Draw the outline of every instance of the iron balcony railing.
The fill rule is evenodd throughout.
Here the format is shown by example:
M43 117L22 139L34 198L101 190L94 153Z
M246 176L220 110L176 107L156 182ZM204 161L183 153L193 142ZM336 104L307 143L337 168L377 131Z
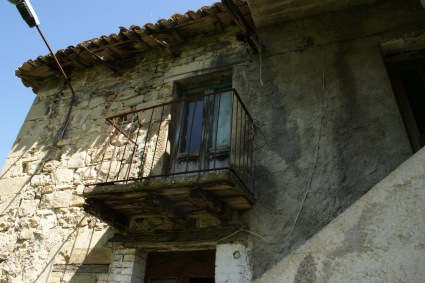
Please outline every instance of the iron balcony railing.
M93 179L87 186L132 182L145 179L183 175L207 174L213 172L227 172L235 176L252 194L252 156L253 152L252 141L254 132L252 119L236 90L229 90L193 96L186 98L113 116L106 119L108 125L101 137L101 145L92 163Z

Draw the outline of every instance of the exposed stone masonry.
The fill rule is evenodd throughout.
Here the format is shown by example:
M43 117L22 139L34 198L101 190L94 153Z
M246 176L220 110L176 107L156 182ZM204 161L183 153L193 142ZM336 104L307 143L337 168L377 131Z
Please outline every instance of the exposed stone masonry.
M0 183L0 228L2 232L2 240L0 244L0 255L6 259L0 266L0 282L33 282L48 278L51 269L58 265L74 265L87 264L87 259L77 253L88 254L111 254L112 247L105 246L106 242L113 235L113 231L104 224L85 214L82 208L84 201L82 195L84 184L95 179L95 171L90 166L99 153L102 146L100 134L108 116L165 102L173 98L174 83L172 77L176 75L184 78L194 69L214 69L213 58L220 54L225 56L238 50L243 50L243 44L234 40L235 29L231 29L226 33L212 37L206 34L193 39L183 47L180 58L170 60L162 49L155 49L129 61L124 62L120 74L116 74L101 65L72 74L72 82L77 95L65 140L56 141L56 137L62 126L69 106L70 92L59 79L50 79L45 82L38 94L13 147L2 172ZM76 273L66 271L62 273L53 273L48 282L68 282ZM90 277L93 282L122 282L118 280L106 279L108 275L96 274ZM102 264L110 264L111 257L102 257Z

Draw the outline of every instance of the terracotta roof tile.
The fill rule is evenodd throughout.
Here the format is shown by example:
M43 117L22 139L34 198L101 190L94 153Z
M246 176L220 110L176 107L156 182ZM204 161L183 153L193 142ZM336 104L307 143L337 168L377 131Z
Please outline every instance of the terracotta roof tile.
M168 44L180 44L184 39L188 39L198 34L218 32L214 26L214 22L218 20L224 28L234 25L233 21L223 4L219 2L208 6L204 6L196 11L189 11L184 14L174 14L168 19L161 19L154 23L147 23L142 26L137 25L133 25L128 28L123 27L119 27L119 34L114 33L82 42L75 46L71 45L64 49L58 50L56 54L59 57L65 71L70 75L74 70L98 64L99 60L94 57L91 51L100 57L106 57L109 61L124 59L146 51L159 46L156 40L160 41L164 41ZM36 93L42 81L56 75L56 69L52 56L49 54L44 56L40 56L35 60L28 60L15 72L18 77L22 78L24 85L32 87ZM247 3L242 0L234 0L247 20L252 22L252 18Z

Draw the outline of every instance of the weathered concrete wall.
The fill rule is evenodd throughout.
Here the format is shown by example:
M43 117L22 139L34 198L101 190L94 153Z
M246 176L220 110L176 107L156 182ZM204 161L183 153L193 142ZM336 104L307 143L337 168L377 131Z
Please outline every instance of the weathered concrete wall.
M399 167L326 227L284 260L258 279L255 283L282 282L422 282L425 275L425 249L423 244L425 240L425 209L423 205L425 198L425 151L424 148Z
M267 50L260 61L258 57L234 68L234 83L259 125L256 132L255 171L258 199L254 209L246 213L246 225L250 231L263 237L249 235L254 244L252 252L254 278L259 276L314 234L387 175L412 154L379 47L380 43L397 38L410 37L413 30L422 30L425 26L422 7L418 1L380 1L374 6L365 6L266 28L259 31L259 35Z
M235 40L236 27L218 35L203 35L189 40L181 46L181 58L169 59L161 49L155 49L126 63L120 74L115 74L104 66L98 66L73 74L72 79L77 96L66 138L58 142L55 138L62 127L68 109L70 94L61 81L48 80L40 91L3 169L0 181L0 226L1 232L0 255L7 259L0 264L0 282L33 282L50 276L50 282L67 282L76 276L58 272L60 268L85 262L70 260L82 253L112 253L114 249L105 243L115 232L83 213L81 195L84 182L95 179L89 164L96 158L103 141L100 136L106 117L174 99L173 92L175 82L217 71L233 70L233 83L257 123L254 159L257 195L256 207L244 214L244 223L252 244L250 251L253 277L257 278L302 244L348 207L411 155L409 144L387 75L379 47L382 42L405 37L425 28L425 22L419 1L402 1L377 1L376 6L365 6L266 28L259 30L259 36L268 50L260 56L251 56L243 43ZM108 273L97 273L93 280L107 281ZM82 235L99 240L82 241ZM103 236L89 237L90 233Z
M249 256L249 250L243 244L237 243L232 243L228 244L218 244L216 251L216 266L215 283L248 283L252 281L252 276L250 263Z

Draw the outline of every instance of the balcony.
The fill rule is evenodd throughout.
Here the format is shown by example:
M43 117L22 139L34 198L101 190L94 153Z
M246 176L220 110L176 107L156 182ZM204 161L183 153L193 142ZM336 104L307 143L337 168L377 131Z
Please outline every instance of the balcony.
M132 233L188 231L215 230L237 223L239 214L252 207L254 200L254 191L252 179L253 129L253 120L234 88L212 93L197 95L110 117L106 119L107 126L99 139L101 144L92 165L92 179L86 185L84 193L86 199L85 210L120 230Z

